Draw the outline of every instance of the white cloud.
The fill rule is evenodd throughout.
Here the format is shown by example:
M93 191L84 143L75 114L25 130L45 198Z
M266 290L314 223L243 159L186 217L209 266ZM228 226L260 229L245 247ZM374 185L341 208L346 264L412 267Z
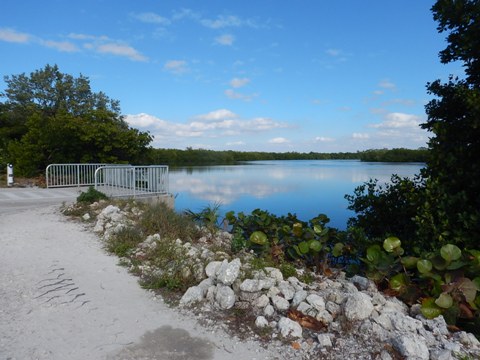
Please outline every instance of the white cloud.
M243 94L235 91L231 89L228 89L224 91L225 94L228 98L236 100L250 101L254 98L258 96L258 94Z
M317 142L334 142L335 140L334 138L326 137L316 137L315 140Z
M74 44L70 42L66 41L59 42L48 40L50 41L45 41L41 42L47 47L53 48L58 50L62 52L77 52L79 51L78 47Z
M383 79L378 85L380 87L384 89L387 89L392 90L396 89L396 85L394 83L387 79Z
M233 78L230 82L230 86L234 88L238 88L242 87L246 85L250 82L250 79L248 78Z
M242 20L236 16L231 15L227 16L221 15L214 19L201 19L200 22L203 26L214 29L217 29L229 27L239 27L245 24L245 21Z
M147 61L148 59L147 57L141 54L135 49L131 46L113 43L109 43L100 45L95 48L97 52L102 53L106 53L126 57L134 61Z
M31 35L24 33L18 32L12 29L6 28L0 28L0 41L3 41L17 43L28 43L31 39Z
M163 69L174 74L181 74L185 73L189 71L187 62L183 60L170 60L166 62Z
M72 33L70 33L67 37L72 39L79 40L91 40L104 42L105 41L111 41L111 39L107 36L104 35L98 36L86 34Z
M228 119L238 118L238 115L229 110L225 109L220 109L208 113L196 116L195 118L207 121L217 121L221 120Z
M341 53L342 52L338 49L336 49L330 48L332 49L328 49L324 52L327 54L331 56L336 57L340 55Z
M18 32L14 30L6 28L0 28L0 41L4 41L20 43L30 43L32 42L42 46L50 48L63 52L79 52L82 48L100 53L126 57L134 61L148 61L148 58L132 47L110 39L106 35L98 36L85 34L71 33L65 36L73 41L58 41L50 39L44 39L29 34Z
M396 113L389 113L384 116L384 122L377 124L371 124L370 126L374 128L392 129L407 128L414 129L418 128L421 122L422 122L422 118L416 115L394 112Z
M352 136L353 139L369 139L370 137L371 136L367 133L353 133Z
M269 118L260 117L251 119L241 119L238 115L227 109L220 109L208 113L195 116L189 121L185 123L175 123L160 119L152 115L142 113L134 115L125 115L125 121L131 126L139 128L143 131L148 130L154 137L154 143L163 144L167 142L172 143L179 143L186 140L191 145L191 138L221 138L233 136L249 136L262 132L267 132L274 129L285 128L289 127L288 124L279 122ZM239 141L243 142L242 138L234 140L239 145Z
M218 44L222 45L229 46L233 45L235 39L233 35L229 34L225 34L215 38L215 42Z
M142 22L147 23L151 23L163 25L168 25L172 22L170 20L155 13L151 12L143 12L145 13L132 14L130 15L134 18Z
M273 144L287 144L291 142L287 139L282 137L275 137L277 138L270 139L268 142L268 143Z
M238 146L245 145L245 142L243 141L235 141L231 142L227 142L226 145L229 146Z
M149 127L157 123L162 121L161 120L151 115L144 113L138 113L140 114L132 115L128 115L126 119L129 125L136 127Z

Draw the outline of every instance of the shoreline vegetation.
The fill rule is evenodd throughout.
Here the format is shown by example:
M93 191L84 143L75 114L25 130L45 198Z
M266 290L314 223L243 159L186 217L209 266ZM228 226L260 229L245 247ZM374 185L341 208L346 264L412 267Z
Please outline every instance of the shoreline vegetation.
M412 149L401 148L387 149L372 149L363 151L351 152L328 153L314 152L303 153L297 152L251 152L227 150L225 151L216 151L212 150L187 148L186 150L176 149L155 149L151 148L143 161L146 164L159 164L173 166L217 165L232 165L240 162L251 161L290 160L358 160L368 162L419 162L426 163L428 156L428 149L424 148Z

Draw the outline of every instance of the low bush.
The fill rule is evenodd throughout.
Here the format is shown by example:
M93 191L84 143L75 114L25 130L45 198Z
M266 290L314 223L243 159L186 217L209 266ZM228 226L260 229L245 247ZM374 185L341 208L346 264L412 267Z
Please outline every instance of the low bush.
M140 230L145 234L151 234L160 233L163 238L174 239L181 239L184 241L194 241L200 237L201 237L201 230L198 228L193 220L187 216L176 212L163 203L156 203L154 204L149 204L144 210L138 224Z
M143 237L140 231L133 227L125 227L109 237L106 241L106 249L110 252L120 257L124 257L129 255L130 251L134 249L137 245L143 241Z
M97 190L92 186L90 186L86 192L82 192L77 198L77 202L81 202L88 203L90 204L101 200L105 200L109 198L108 197L107 195Z

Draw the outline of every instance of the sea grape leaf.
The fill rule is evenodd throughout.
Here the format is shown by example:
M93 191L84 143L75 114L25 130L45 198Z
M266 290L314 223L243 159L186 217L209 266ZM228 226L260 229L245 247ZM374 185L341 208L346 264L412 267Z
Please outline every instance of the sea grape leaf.
M464 266L468 263L461 260L455 260L457 261L453 261L445 268L448 270L455 270L459 269Z
M395 249L400 247L401 246L401 242L399 238L395 237L388 237L388 238L384 240L383 247L385 250L386 251L390 253L394 251Z
M477 289L477 291L480 291L480 276L478 277L477 277L472 280L475 285L476 285Z
M448 265L448 263L443 257L439 256L436 256L431 259L433 265L435 269L440 271L445 270Z
M467 302L474 302L476 295L477 289L477 285L471 280L467 278L463 278L459 280L460 285L459 283L458 287L464 295Z
M440 255L448 262L454 261L459 259L461 256L461 250L456 245L450 244L445 244L440 250Z
M319 252L322 248L322 244L317 240L312 240L310 241L309 242L309 249L310 249L315 252Z
M306 254L309 252L309 244L306 242L304 241L298 244L298 248L300 252L301 255Z
M295 223L293 226L293 231L292 229L293 234L297 237L301 237L303 232L303 228L301 223Z
M416 267L419 259L417 257L409 256L405 256L407 257L402 257L401 262L403 266L408 269L412 269Z
M339 242L334 245L332 252L333 256L337 257L341 256L343 252L344 244Z
M443 292L445 293L441 293L439 297L435 300L435 304L442 308L446 309L450 308L453 304L453 299L451 295L447 293Z
M425 274L430 272L432 269L432 264L429 260L423 259L421 260L419 260L416 265L418 270L421 274Z
M442 314L442 308L441 308L435 303L435 299L433 298L426 298L422 300L421 308L421 312L424 317L428 319L432 319Z
M381 255L381 250L379 246L380 245L372 245L374 246L370 246L367 250L366 257L368 261L374 263L378 262L379 259Z
M256 231L251 234L250 239L251 242L260 245L266 245L268 241L267 235L264 232L260 231Z
M406 288L408 281L408 279L404 273L399 273L390 278L389 283L390 288L400 293L402 293Z

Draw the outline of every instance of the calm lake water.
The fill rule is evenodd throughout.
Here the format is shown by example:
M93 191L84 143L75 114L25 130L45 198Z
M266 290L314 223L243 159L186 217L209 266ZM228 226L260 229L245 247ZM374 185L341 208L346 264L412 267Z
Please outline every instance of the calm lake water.
M374 177L381 182L388 182L392 174L411 177L419 173L424 164L420 163L372 163L353 160L299 160L297 161L263 161L249 162L241 165L223 166L205 166L170 169L170 192L176 196L175 207L178 212L187 209L197 212L210 205L220 204L220 212L223 214L230 210L247 214L257 208L268 211L279 216L294 213L302 220L306 221L322 213L331 219L330 226L345 230L347 219L355 214L347 209L348 203L344 198L344 194L353 194L354 188Z

